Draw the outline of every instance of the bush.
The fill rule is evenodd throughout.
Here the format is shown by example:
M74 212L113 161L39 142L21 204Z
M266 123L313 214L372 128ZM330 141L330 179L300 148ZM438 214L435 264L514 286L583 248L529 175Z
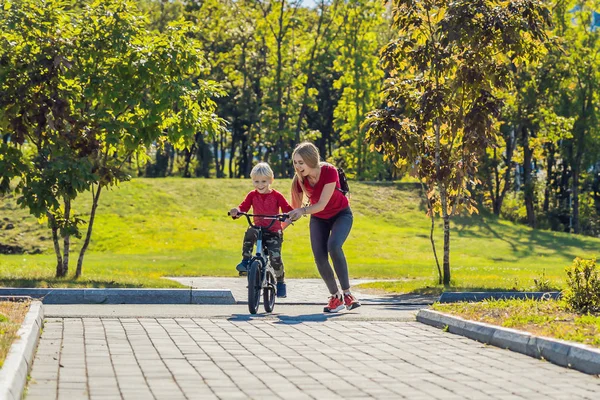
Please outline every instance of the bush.
M538 278L534 278L534 287L536 291L544 292L548 292L552 290L552 286L551 282L547 277L545 271L543 268L541 276Z
M562 293L568 308L575 312L584 313L596 312L600 311L600 278L595 259L587 260L576 258L571 266L566 268L567 278L567 289Z

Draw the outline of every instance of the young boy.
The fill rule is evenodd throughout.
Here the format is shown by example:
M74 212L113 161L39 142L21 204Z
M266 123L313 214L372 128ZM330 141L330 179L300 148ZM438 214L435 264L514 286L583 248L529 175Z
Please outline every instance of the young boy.
M292 208L282 194L270 187L274 180L273 171L267 163L261 162L253 168L250 175L255 189L247 194L245 198L239 206L230 210L230 214L233 218L240 212L247 212L251 207L254 214L271 215L280 214L280 208L283 213L290 212ZM281 248L283 240L282 226L281 222L276 221L269 230L263 233L263 241L266 246L271 265L274 269L277 281L277 297L286 297L286 287L284 273L284 266L281 257ZM249 227L244 236L243 251L243 259L235 268L242 274L246 272L252 255L252 251L257 238L257 233L256 229ZM260 226L268 226L272 221L255 217L254 224Z

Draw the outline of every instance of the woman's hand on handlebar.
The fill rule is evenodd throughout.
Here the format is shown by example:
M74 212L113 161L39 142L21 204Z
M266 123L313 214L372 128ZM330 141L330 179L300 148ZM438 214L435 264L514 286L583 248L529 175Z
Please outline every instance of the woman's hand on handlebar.
M304 209L302 208L297 208L289 212L289 217L291 221L295 221L301 218L304 214Z
M239 210L237 208L233 208L228 212L228 216L229 215L234 219L238 218L238 216Z

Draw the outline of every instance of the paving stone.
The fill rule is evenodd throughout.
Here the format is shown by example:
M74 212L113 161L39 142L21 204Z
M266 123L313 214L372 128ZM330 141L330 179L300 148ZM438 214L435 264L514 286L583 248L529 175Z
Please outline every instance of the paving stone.
M594 377L508 351L488 346L417 323L386 321L338 321L333 319L320 322L278 323L276 319L257 319L235 320L200 318L53 318L47 320L33 365L27 399L53 399L58 387L59 399L172 399L221 398L349 399L445 399L576 399L595 398L600 390L600 382Z

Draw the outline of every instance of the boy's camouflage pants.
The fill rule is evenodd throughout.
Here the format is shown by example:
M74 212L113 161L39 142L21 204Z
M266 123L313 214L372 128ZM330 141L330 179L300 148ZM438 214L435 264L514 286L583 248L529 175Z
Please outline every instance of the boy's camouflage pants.
M281 255L281 250L283 239L283 233L278 233L265 230L263 233L263 242L267 250L271 266L274 268L276 278L278 282L282 282L284 279L284 267ZM253 249L258 237L258 230L252 228L248 228L244 236L243 251L243 258L251 258L253 255Z

